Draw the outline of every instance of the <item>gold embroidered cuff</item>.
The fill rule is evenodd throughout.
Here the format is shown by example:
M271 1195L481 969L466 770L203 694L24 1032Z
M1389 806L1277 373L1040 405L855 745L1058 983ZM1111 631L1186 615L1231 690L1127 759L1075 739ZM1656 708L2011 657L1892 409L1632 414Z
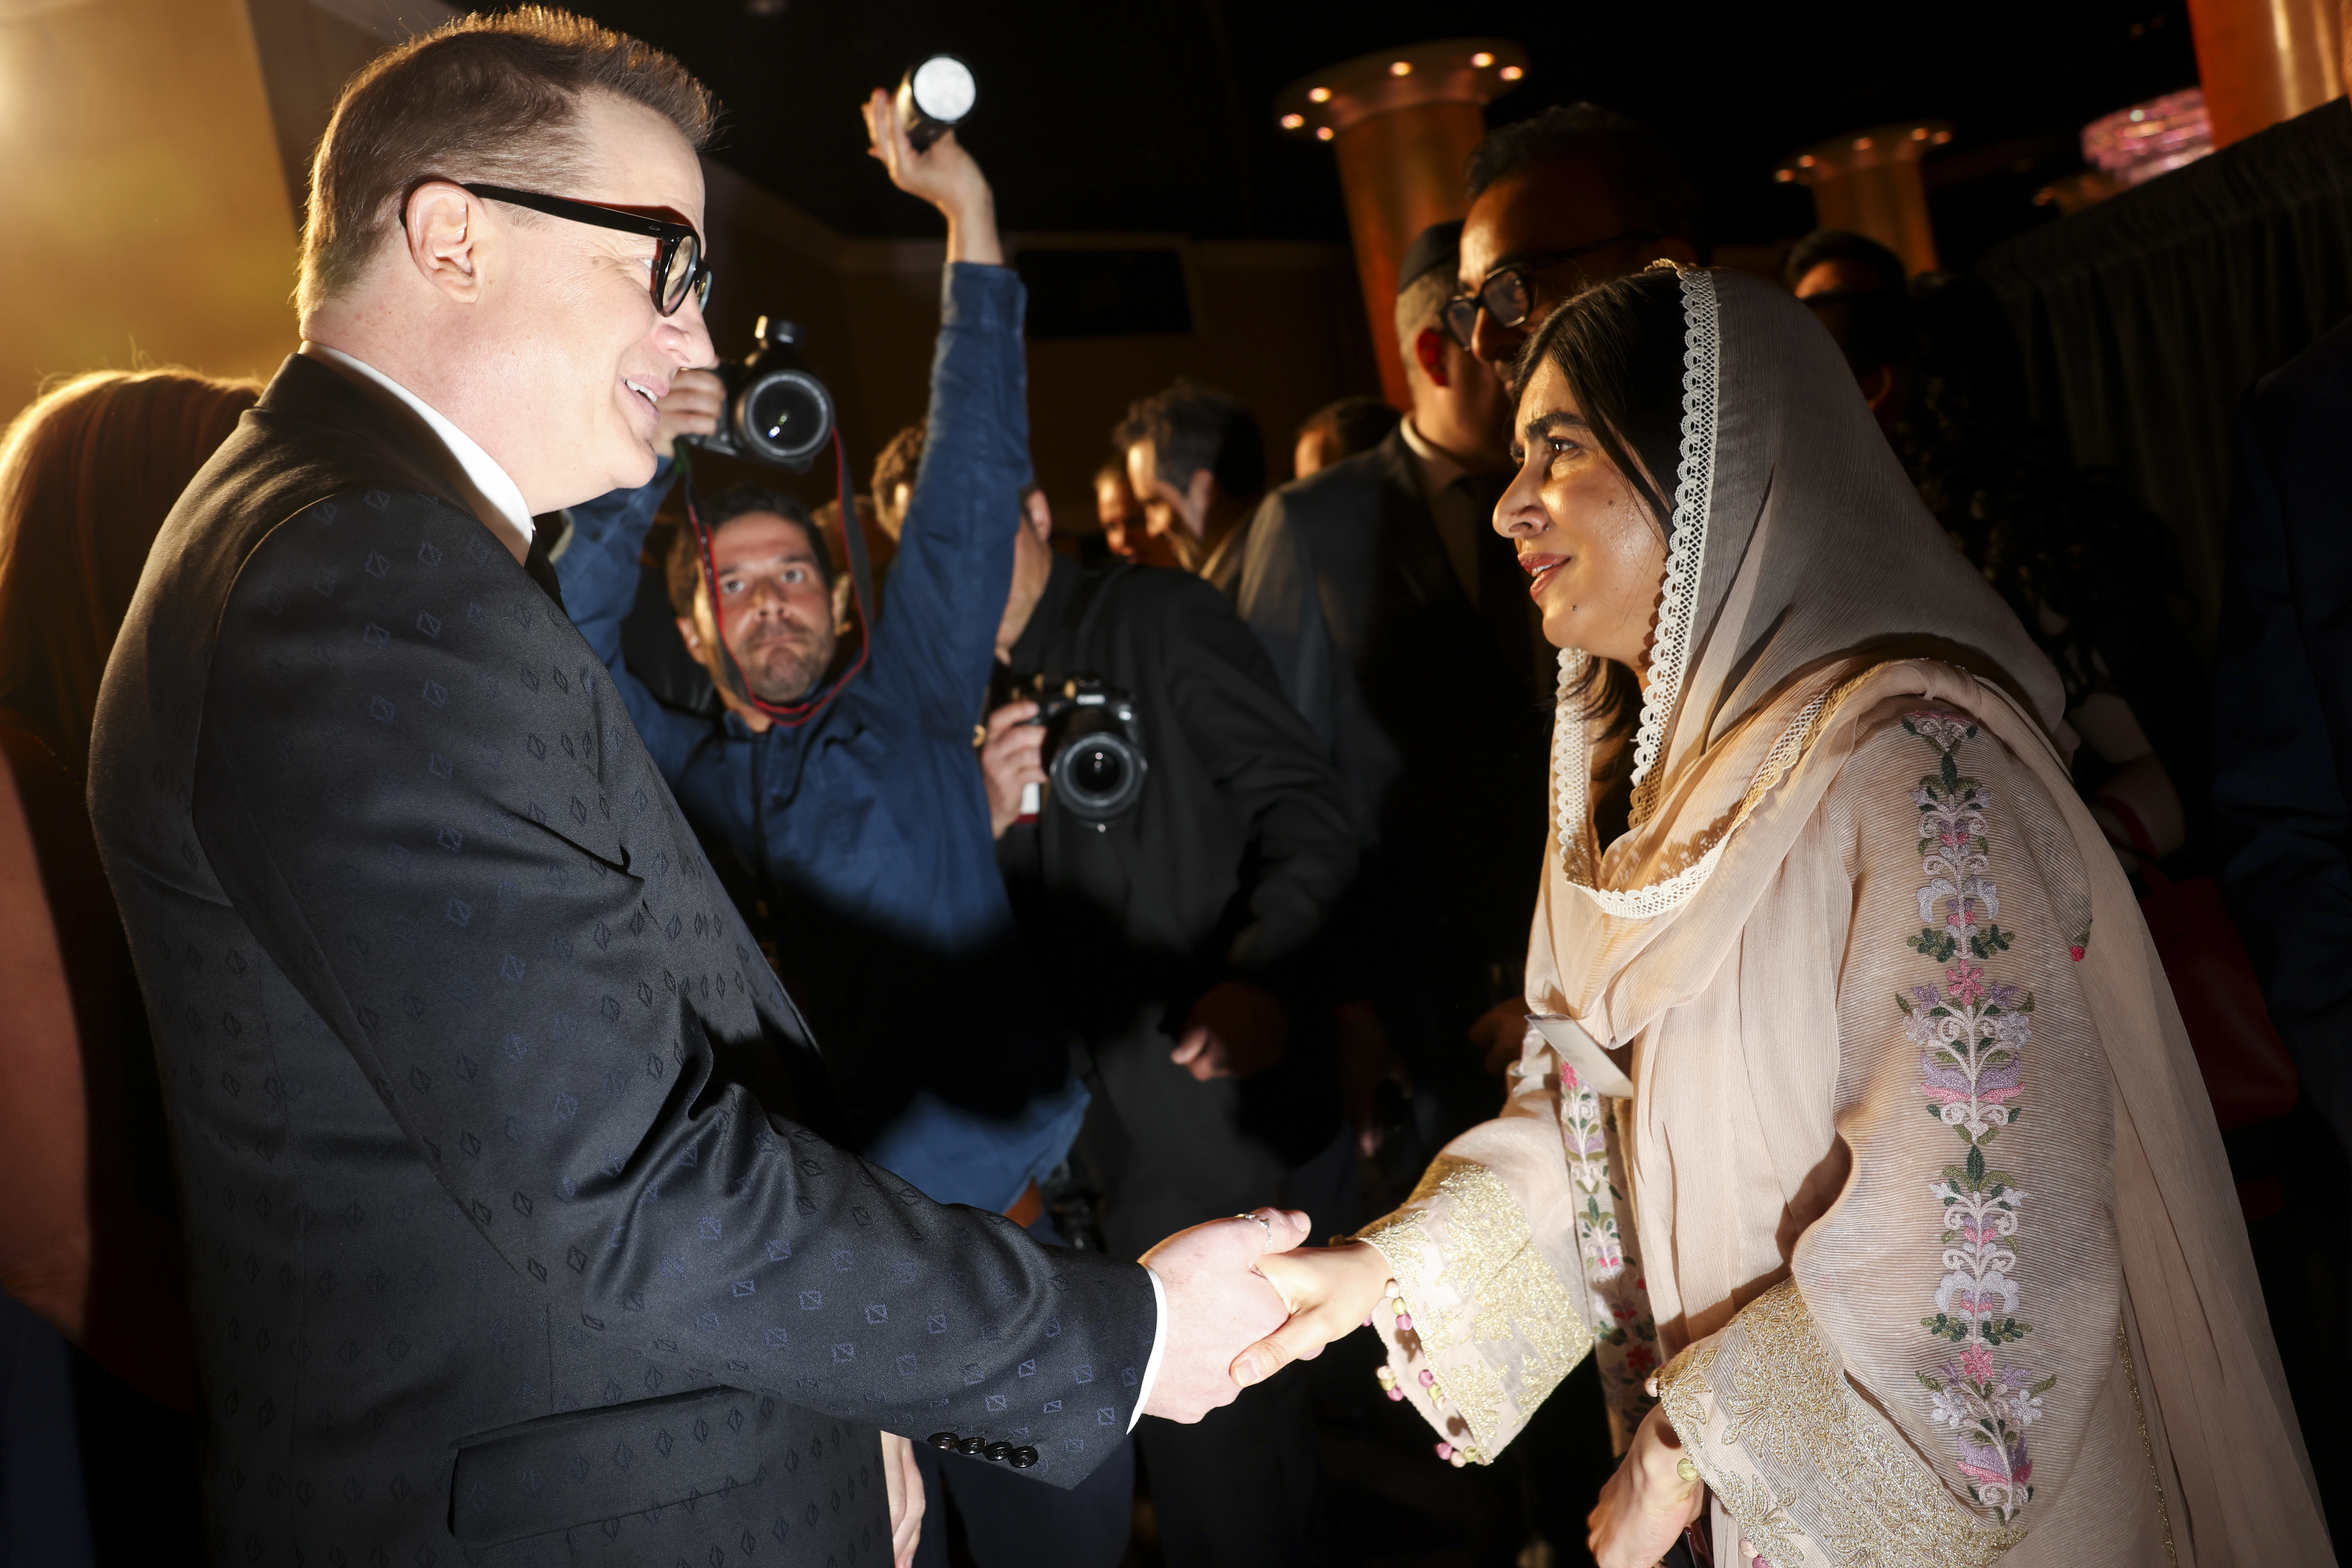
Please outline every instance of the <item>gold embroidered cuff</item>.
M1503 1180L1482 1165L1442 1155L1430 1168L1406 1206L1360 1234L1387 1259L1400 1290L1390 1310L1375 1312L1375 1325L1388 1349L1394 1383L1446 1441L1470 1463L1486 1463L1507 1444L1536 1408L1591 1348L1592 1337L1570 1292L1535 1246L1528 1221Z
M1657 1378L1661 1405L1708 1486L1738 1524L1749 1548L1776 1568L1823 1563L1869 1563L1883 1568L1986 1568L2025 1538L2026 1531L1990 1524L1969 1513L1878 1412L1849 1387L1832 1352L1821 1342L1796 1283L1787 1280L1747 1306L1722 1331L1685 1350Z

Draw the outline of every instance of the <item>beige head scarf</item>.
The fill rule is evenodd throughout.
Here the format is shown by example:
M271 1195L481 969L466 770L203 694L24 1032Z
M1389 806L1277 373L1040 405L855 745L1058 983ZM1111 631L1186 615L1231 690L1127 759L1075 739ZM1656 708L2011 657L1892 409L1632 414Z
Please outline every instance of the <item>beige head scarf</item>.
M1631 1091L1605 1056L1707 985L1862 733L1921 698L1968 712L2033 770L2058 807L2089 878L2083 927L2098 932L2077 968L2116 1085L2115 1203L2132 1323L2144 1347L2148 1422L2166 1489L2186 1504L2179 1562L2256 1563L2328 1561L2312 1485L2215 1125L2175 1004L2126 878L2074 790L2058 748L2063 691L2055 673L2005 605L1938 530L1887 447L1832 341L1801 303L1759 279L1686 268L1684 424L1666 577L1635 752L1632 828L1603 851L1593 839L1586 728L1564 700L1555 741L1555 825L1531 945L1526 994L1539 1027L1604 1094ZM1584 656L1562 653L1563 689Z

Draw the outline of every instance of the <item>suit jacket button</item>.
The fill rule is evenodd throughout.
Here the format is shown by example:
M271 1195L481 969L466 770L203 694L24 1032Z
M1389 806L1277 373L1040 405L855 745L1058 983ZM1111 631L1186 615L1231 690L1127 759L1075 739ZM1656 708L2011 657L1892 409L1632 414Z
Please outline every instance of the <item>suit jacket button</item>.
M994 1442L987 1445L982 1451L983 1457L991 1461L1004 1462L1013 1451L1013 1446L1007 1442Z
M927 1440L928 1444L937 1449L945 1450L953 1450L959 1440L958 1435L951 1432L944 1431L930 1435Z
M956 1451L968 1456L981 1454L986 1447L985 1439L978 1436L970 1436L962 1438L955 1444Z
M1025 1468L1033 1467L1038 1462L1039 1455L1034 1447L1024 1446L1014 1449L1008 1455L1006 1462L1013 1468Z

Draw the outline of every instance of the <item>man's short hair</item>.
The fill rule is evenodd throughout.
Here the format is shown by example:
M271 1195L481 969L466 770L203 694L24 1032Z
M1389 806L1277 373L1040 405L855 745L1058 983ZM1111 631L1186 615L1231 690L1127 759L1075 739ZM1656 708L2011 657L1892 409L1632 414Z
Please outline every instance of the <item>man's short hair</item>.
M1393 320L1398 349L1408 369L1417 362L1413 345L1422 331L1433 328L1443 331L1443 309L1457 290L1457 279L1451 266L1432 269L1405 286L1396 297Z
M1381 398L1358 394L1339 399L1319 408L1300 425L1295 439L1302 439L1314 431L1329 430L1336 447L1334 460L1373 449L1397 426L1402 417L1397 409Z
M1664 237L1702 242L1703 207L1696 188L1675 149L1662 137L1618 113L1586 101L1549 107L1535 118L1497 128L1474 152L1467 172L1468 195L1474 202L1493 185L1525 170L1557 162L1589 159L1599 166L1626 225Z
M872 494L878 504L887 508L894 504L897 487L902 483L911 489L919 471L927 437L927 420L919 420L895 434L877 458L873 473Z
M591 91L610 93L650 108L668 120L696 150L709 139L718 107L710 93L671 56L587 19L545 6L530 5L505 13L464 16L377 57L347 84L313 158L296 305L304 315L352 286L404 216L402 207L414 186L428 178L486 182L562 194L581 167L584 151L577 128L582 101Z
M1113 437L1122 449L1140 444L1152 447L1158 477L1181 490L1188 488L1194 474L1206 468L1229 498L1246 499L1263 491L1265 481L1265 450L1261 428L1248 408L1232 396L1181 378L1170 388L1133 405Z
M828 593L834 582L834 567L823 533L801 501L775 490L751 482L730 487L698 503L697 512L714 539L727 522L751 513L774 514L797 526L804 532ZM693 527L677 528L665 559L667 584L672 606L678 616L691 618L696 613L696 596L702 582L699 543Z
M1879 241L1854 232L1825 228L1813 230L1797 242L1786 261L1784 278L1791 290L1811 271L1824 262L1844 262L1862 268L1875 276L1874 289L1901 293L1907 289L1909 272L1899 256Z

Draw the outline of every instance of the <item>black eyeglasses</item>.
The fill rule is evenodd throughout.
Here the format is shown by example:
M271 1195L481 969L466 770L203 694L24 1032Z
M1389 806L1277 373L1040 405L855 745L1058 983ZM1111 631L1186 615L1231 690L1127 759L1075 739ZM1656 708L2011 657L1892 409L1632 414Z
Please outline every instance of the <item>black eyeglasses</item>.
M657 246L649 285L658 312L666 317L677 312L691 290L699 305L707 304L712 283L712 272L704 258L701 238L690 225L657 218L643 212L483 184L464 184L460 187L478 196L513 205L572 221L656 239Z
M1523 325L1531 312L1534 298L1531 276L1592 252L1658 237L1653 231L1630 231L1575 247L1550 253L1498 268L1484 279L1475 293L1457 296L1446 302L1441 316L1449 333L1465 351L1470 351L1479 311L1484 309L1499 328L1511 329Z

